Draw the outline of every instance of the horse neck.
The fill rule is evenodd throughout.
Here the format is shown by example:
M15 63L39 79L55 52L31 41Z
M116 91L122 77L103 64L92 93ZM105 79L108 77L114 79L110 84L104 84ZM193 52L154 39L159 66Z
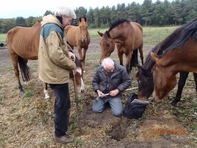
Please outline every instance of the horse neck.
M125 42L128 38L128 36L131 36L131 30L134 28L130 25L132 24L123 23L121 27L122 28L113 28L113 29L109 31L110 37L115 40L115 41L121 43L119 42L124 43L125 43Z

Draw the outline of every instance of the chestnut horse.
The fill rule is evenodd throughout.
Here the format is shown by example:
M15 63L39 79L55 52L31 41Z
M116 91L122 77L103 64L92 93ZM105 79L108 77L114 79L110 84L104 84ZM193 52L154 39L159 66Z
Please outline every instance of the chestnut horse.
M100 61L106 57L109 57L114 50L115 48L115 43L117 46L118 51L117 49L120 64L123 65L123 54L125 54L126 58L126 68L128 73L130 73L131 67L133 66L137 66L135 64L133 65L132 62L133 53L135 50L135 56L138 60L137 55L137 49L138 49L140 53L140 57L142 61L142 65L143 63L143 30L141 25L135 22L131 22L128 20L124 19L120 19L113 23L109 29L109 30L104 33L98 32L98 33L102 38L100 42L101 49L100 60ZM137 61L136 60L137 63L136 64L139 62Z
M73 50L75 46L76 47L77 47L80 58L80 60L82 63L83 68L85 71L85 62L86 54L90 41L90 36L88 30L88 25L86 17L80 17L79 20L79 26L75 26L69 25L65 27L64 32L66 34L66 38L67 42Z
M155 47L158 52L150 52L150 55L154 62L152 62L153 68L152 68L154 87L154 92L153 94L156 100L160 100L162 99L175 87L176 83L176 74L180 72L193 72L197 73L197 22L197 18L196 18L184 25L175 30L175 31L159 44Z
M18 64L20 69L23 81L29 81L30 79L30 75L29 68L27 65L28 60L37 60L38 58L39 40L40 36L41 26L40 22L36 22L32 27L21 27L17 26L8 31L6 41L9 54L11 58L15 73L15 75L17 78L20 91L20 95L24 93L24 91L21 84L19 76L19 73ZM76 74L76 80L78 91L80 92L84 91L83 74L82 66L80 61L76 58L75 62L78 68L78 72ZM49 97L47 91L47 84L45 84L44 92L45 94L45 98L48 99Z

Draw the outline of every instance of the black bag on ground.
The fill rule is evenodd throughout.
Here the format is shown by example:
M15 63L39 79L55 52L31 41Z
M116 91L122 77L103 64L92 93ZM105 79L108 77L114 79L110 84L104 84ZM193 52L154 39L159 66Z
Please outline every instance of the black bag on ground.
M138 98L138 95L134 93L131 93L127 100L125 107L123 111L123 116L124 116L130 119L134 118L136 119L141 118L149 102L147 101L140 100L136 99Z

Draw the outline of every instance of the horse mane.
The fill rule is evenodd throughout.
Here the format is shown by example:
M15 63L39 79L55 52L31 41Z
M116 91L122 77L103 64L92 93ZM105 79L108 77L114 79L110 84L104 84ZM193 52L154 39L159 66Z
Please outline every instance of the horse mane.
M163 57L167 52L168 51L178 47L184 44L186 40L190 37L193 37L195 40L197 37L197 18L194 19L178 28L171 34L165 38L162 42L158 43L151 51L155 53L160 57ZM152 68L155 63L152 59L149 52L146 58L145 62L142 66L143 69L147 69L147 70ZM179 38L176 37L178 36Z
M77 67L82 67L82 63L81 62L77 56L75 56L75 63Z
M82 67L82 64L78 57L75 55L75 63L77 67ZM74 52L70 49L68 50L74 54Z
M120 24L124 22L130 23L130 21L126 19L120 19L115 22L113 23L112 24L108 31L112 30L114 28Z
M197 37L197 18L194 19L187 23L183 25L177 29L168 37L167 37L165 42L164 43L164 44L167 43L169 44L169 41L170 43L170 45L166 50L165 48L165 52L164 50L162 56L165 55L166 52L170 50L178 47L184 44L186 40L190 37L194 38L195 40ZM172 41L172 37L173 39L175 36L175 40L172 44L170 41L171 39ZM179 36L179 37L177 40L176 38L178 34Z
M107 33L109 32L107 30L103 35L106 42L107 42L107 36L111 36Z

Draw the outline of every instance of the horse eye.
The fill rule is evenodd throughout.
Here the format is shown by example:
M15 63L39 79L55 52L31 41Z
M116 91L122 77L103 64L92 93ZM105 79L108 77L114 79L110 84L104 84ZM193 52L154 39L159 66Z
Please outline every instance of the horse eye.
M109 45L111 44L107 44L107 47L111 46Z

